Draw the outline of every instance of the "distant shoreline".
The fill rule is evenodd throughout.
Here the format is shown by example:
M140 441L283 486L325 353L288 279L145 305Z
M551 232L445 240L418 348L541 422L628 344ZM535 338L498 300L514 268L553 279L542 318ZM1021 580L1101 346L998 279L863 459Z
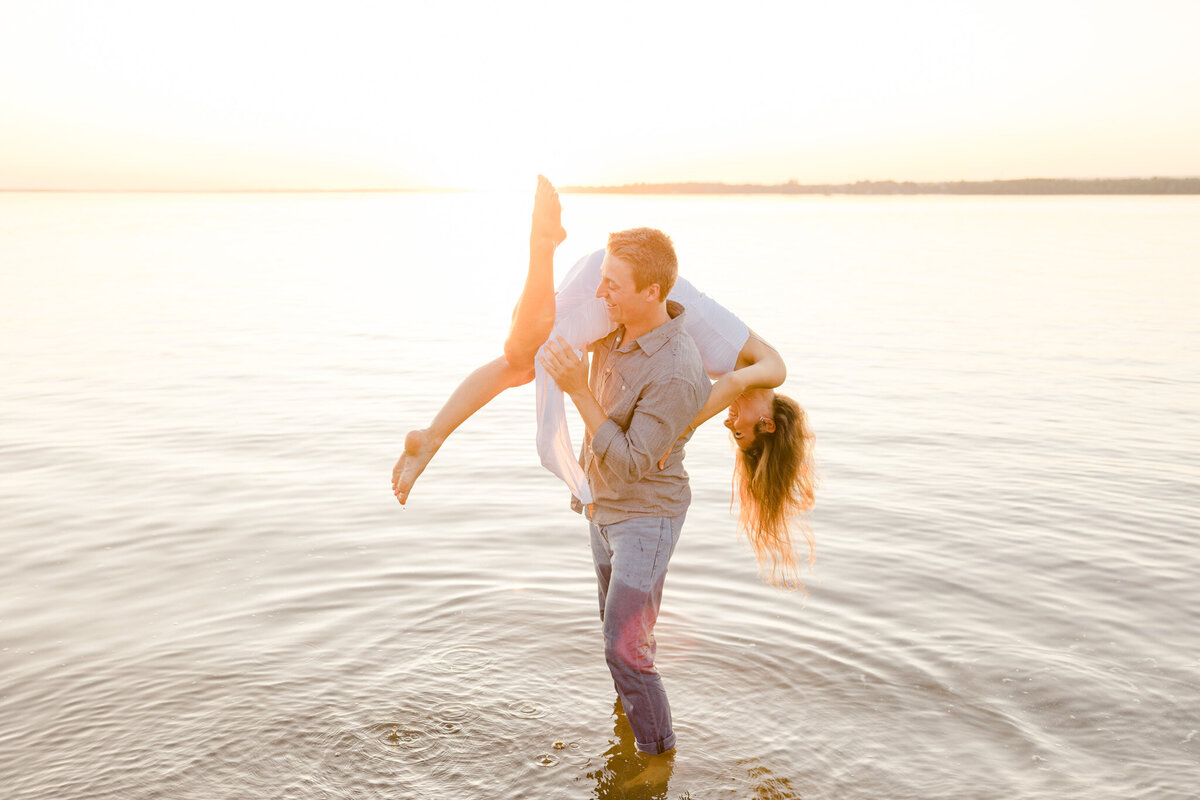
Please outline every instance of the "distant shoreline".
M562 193L587 194L699 195L991 195L1037 196L1042 195L1200 195L1200 177L1154 177L1111 179L1056 179L1038 178L980 181L919 182L909 181L863 181L835 184L801 184L794 180L779 184L704 182L639 183L604 186L571 185L558 187ZM106 189L26 188L0 188L0 193L77 194L344 194L367 193L469 193L476 190L446 187L392 188L358 187L354 188L291 188L165 189L143 188Z
M704 195L720 194L879 195L909 195L932 194L955 195L1189 195L1200 194L1200 178L1167 178L1155 177L1124 179L1024 179L981 181L933 182L862 181L839 184L801 184L795 181L779 184L738 184L691 182L675 183L639 183L616 186L560 186L560 192L603 194L643 194Z

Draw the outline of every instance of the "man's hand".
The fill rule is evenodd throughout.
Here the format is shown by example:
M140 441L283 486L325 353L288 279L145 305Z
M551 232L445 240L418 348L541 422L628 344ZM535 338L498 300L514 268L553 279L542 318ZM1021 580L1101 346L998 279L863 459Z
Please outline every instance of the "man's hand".
M588 364L586 358L579 358L566 340L560 335L553 340L546 343L541 361L548 374L555 380L561 390L573 397L591 392L588 386Z

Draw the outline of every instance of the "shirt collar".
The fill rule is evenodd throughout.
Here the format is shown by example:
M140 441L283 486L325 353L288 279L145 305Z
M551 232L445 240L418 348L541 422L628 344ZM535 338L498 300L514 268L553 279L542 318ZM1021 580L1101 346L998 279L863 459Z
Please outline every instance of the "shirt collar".
M676 301L668 300L666 306L669 320L661 325L644 334L632 342L623 342L616 348L620 352L630 352L635 345L639 347L648 355L653 355L682 329L685 312L684 307ZM618 334L620 338L624 339L625 329L623 325Z

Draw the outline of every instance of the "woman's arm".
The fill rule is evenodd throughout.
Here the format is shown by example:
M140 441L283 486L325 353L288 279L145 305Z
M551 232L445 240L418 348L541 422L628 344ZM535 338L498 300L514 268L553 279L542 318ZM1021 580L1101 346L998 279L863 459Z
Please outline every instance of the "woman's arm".
M739 353L735 370L723 376L714 383L708 400L690 424L693 430L728 407L738 395L750 389L761 388L777 388L786 380L786 366L778 351L751 331L750 337Z

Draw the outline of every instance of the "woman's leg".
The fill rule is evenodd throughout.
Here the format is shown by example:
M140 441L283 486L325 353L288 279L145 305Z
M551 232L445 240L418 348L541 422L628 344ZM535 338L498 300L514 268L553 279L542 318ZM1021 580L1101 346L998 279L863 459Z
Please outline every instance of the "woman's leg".
M513 323L504 347L505 355L475 370L459 385L436 415L428 428L410 431L406 436L404 451L394 467L392 477L393 491L400 503L404 504L416 480L445 440L458 426L505 389L529 382L534 376L533 363L536 351L549 335L554 319L553 256L555 246L566 237L561 225L561 207L555 190L548 180L539 175L530 236L530 264L523 291L513 315Z
M513 313L510 331L504 346L505 357L511 365L522 367L532 366L537 350L547 339L554 324L555 313L553 259L555 249L565 238L566 234L561 225L561 204L552 184L544 177L539 175L530 234L530 259L525 283Z
M510 365L504 357L500 357L472 372L454 391L436 415L428 428L410 431L405 438L404 451L394 467L392 481L394 493L401 504L405 503L416 480L445 440L458 426L505 389L529 382L533 377L533 368L516 368Z

